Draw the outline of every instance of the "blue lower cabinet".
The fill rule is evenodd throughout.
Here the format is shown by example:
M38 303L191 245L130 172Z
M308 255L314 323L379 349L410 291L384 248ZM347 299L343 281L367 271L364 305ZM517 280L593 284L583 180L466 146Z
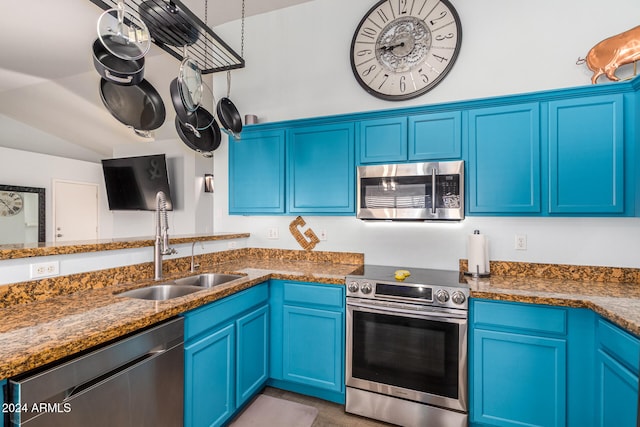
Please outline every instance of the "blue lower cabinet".
M599 319L597 326L596 383L596 425L603 427L635 427L637 423L638 401L638 378L640 358L640 340L618 327L603 319Z
M268 349L269 333L268 283L264 283L184 314L185 322L185 427L204 427L224 425L252 396L261 390L269 376Z
M202 339L185 346L185 426L219 426L230 417L235 410L234 391L235 363L234 355L235 351L235 324L230 324L218 330L213 332Z
M482 330L476 330L473 335L475 352L474 360L473 421L498 426L566 426L566 341L562 339L541 337L523 334Z
M596 408L597 426L608 427L636 427L638 402L638 376L625 367L608 354L600 350L597 355L597 404Z
M269 377L268 364L269 333L268 328L268 305L264 305L237 320L237 351L236 356L237 366L236 389L236 398L237 406L241 406L251 397L260 390Z
M344 324L345 320L344 299L344 286L312 283L271 280L270 304L271 314L270 385L288 390L313 396L339 403L345 403L344 369L345 347Z
M338 312L293 306L285 306L283 313L283 379L302 384L337 392L341 392L343 388L343 363L340 357L343 353L342 331L344 322L342 313Z
M594 364L593 354L593 314L588 310L509 302L472 299L470 305L469 373L470 389L470 426L535 426L556 427L589 425L594 416L589 411L593 401L592 373Z

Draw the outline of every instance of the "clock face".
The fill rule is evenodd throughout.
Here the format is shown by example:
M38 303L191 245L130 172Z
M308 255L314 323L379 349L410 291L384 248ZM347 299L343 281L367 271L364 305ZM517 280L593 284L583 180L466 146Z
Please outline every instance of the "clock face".
M24 203L22 197L19 193L15 192L0 191L0 216L12 216L17 214L22 211Z
M372 95L387 100L405 100L422 95L439 83L451 69L457 57L460 47L462 34L460 21L456 11L447 0L382 0L367 12L358 26L351 43L351 64L354 74L360 85Z

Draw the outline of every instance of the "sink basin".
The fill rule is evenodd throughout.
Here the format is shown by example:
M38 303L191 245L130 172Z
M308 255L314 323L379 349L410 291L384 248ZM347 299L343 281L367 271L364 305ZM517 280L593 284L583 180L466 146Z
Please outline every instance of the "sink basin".
M201 288L210 288L244 277L243 275L211 273L202 274L174 280L176 284L182 286L192 286Z
M203 290L203 288L198 286L180 285L172 283L170 284L164 284L135 289L117 294L118 296L148 300L163 301L183 296Z

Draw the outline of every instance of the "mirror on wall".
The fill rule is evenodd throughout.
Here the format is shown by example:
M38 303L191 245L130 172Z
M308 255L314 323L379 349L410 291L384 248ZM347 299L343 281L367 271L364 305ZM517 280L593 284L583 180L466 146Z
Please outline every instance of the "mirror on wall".
M45 188L0 185L0 245L13 244L23 244L45 242L46 237L45 228Z

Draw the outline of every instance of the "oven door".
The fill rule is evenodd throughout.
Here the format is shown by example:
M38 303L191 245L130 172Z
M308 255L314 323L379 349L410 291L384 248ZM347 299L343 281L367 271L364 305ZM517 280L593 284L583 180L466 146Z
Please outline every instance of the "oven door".
M467 312L409 304L393 303L353 298L347 298L346 349L346 386L357 388L451 409L467 412Z

